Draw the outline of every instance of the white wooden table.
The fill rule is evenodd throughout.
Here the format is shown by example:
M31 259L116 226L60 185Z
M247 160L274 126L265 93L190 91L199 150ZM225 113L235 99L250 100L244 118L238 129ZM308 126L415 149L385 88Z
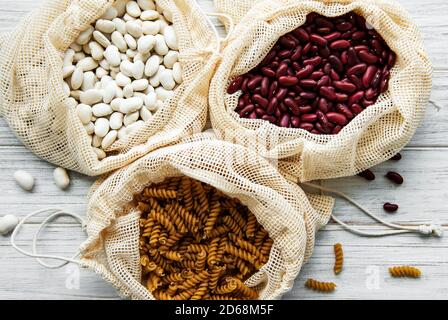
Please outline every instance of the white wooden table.
M337 187L390 221L406 223L426 222L434 219L448 227L448 58L448 26L446 19L448 12L448 2L444 0L400 0L411 13L420 27L434 66L433 91L425 120L412 141L403 152L403 160L396 162L390 161L373 169L378 179L369 183L358 177L345 178L326 182L328 186ZM421 237L417 235L406 235L382 238L363 238L350 234L334 223L330 224L318 234L314 255L311 260L303 269L292 291L286 295L285 299L414 299L448 299L448 236L442 239ZM10 131L5 121L0 118L0 215L12 213L22 217L35 210L47 207L56 207L83 214L86 207L86 195L93 179L71 173L72 182L68 191L61 191L53 184L52 177L53 166L39 159L23 146ZM91 271L80 270L79 284L72 282L78 271L70 266L57 271L44 269L32 259L22 256L9 245L9 237L0 237L0 299L119 299L115 289ZM45 230L40 248L46 252L69 256L86 237L72 221L61 219ZM22 16L38 6L43 0L0 0L0 32L12 30ZM384 229L341 200L337 200L335 214L352 225L369 230L380 230ZM388 275L387 266L408 264L420 267L424 276L419 280L393 279ZM338 282L337 292L324 295L315 293L304 288L304 281L309 277ZM28 170L37 179L33 193L26 193L17 186L12 177L13 172L18 169ZM341 275L335 277L332 272L333 256L333 245L341 241L345 250L345 268ZM390 169L400 171L405 178L405 183L399 187L394 186L382 177ZM19 244L28 246L38 221L24 228ZM384 201L399 203L401 207L397 214L388 217L381 207ZM213 11L211 0L200 0L200 4L208 11ZM213 19L216 24L221 27L217 20Z

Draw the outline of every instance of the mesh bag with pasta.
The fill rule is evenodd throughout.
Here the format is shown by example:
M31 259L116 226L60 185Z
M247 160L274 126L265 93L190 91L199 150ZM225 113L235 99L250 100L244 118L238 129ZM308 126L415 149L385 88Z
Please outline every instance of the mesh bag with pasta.
M244 283L258 292L260 299L273 299L278 298L292 287L294 281L302 266L311 255L314 244L315 233L328 222L333 204L333 198L315 195L308 196L296 185L285 180L270 163L244 147L206 138L202 134L182 144L166 147L152 152L126 167L98 181L92 189L89 200L87 223L88 240L81 246L81 259L83 265L96 271L115 286L123 296L135 299L155 299L141 281L142 274L139 247L141 214L133 205L134 195L139 194L148 186L163 182L168 178L185 176L213 187L224 195L237 199L255 215L258 221L268 232L273 241L273 246L267 263Z
M26 17L14 31L1 37L0 64L0 113L7 121L10 127L26 146L43 159L63 167L90 175L98 175L122 167L152 150L171 143L194 132L200 131L206 123L208 87L212 68L216 59L217 41L206 17L202 13L194 0L157 0L157 5L172 14L173 26L178 37L180 53L179 60L182 65L183 84L176 89L173 97L169 100L141 127L105 150L108 156L100 162L90 145L86 131L78 117L75 108L63 91L63 75L62 71L64 52L90 24L98 20L115 1L101 0L46 0L40 8Z
M260 154L269 159L281 160L279 165L287 177L301 181L332 178L353 175L388 159L395 154L408 143L422 119L429 97L431 86L431 64L423 46L419 31L406 11L394 1L384 0L305 1L279 0L254 1L246 0L234 1L215 0L218 11L225 13L239 23L233 28L229 28L230 32L227 44L222 53L222 59L212 79L209 98L212 124L221 138L258 149ZM336 135L312 134L302 129L282 128L261 119L243 119L235 111L240 93L229 95L226 90L235 77L247 73L259 64L281 36L304 24L307 15L312 12L329 17L337 17L352 11L364 17L369 24L378 32L397 56L397 61L392 69L388 90L379 96L375 104L368 107L358 115Z

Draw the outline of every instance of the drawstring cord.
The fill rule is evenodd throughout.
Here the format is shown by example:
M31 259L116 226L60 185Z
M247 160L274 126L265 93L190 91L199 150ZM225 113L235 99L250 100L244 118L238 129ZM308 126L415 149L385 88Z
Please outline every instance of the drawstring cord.
M354 227L348 225L337 218L332 214L332 218L334 221L355 234L363 236L377 237L400 234L407 233L419 233L424 235L431 236L442 237L444 231L442 226L438 224L430 223L432 224L410 226L400 225L388 222L384 220L372 213L367 209L353 199L341 192L333 189L310 183L302 183L303 185L336 195L346 200L358 208L362 211L367 215L378 222L392 229L388 231L375 233L371 232L366 232L358 229Z
M226 20L228 22L228 26L227 35L222 41L215 27L212 22L208 19L210 24L211 24L216 35L220 42L227 42L234 29L235 25L232 17L226 14L222 13L206 12L205 15L207 16L211 16L221 18L222 20Z
M86 224L82 217L76 214L57 209L47 208L49 209L44 209L31 213L21 220L12 233L11 238L11 243L12 247L22 254L32 258L36 258L37 262L46 268L51 269L57 269L61 268L69 263L81 264L80 260L76 259L80 254L79 251L70 258L54 255L37 254L37 243L39 235L42 230L48 223L58 217L63 216L69 216L75 219L81 226L84 231L86 227ZM32 246L33 250L32 252L27 251L19 247L16 243L16 238L20 230L27 220L42 213L50 214L40 224L38 229L33 238ZM40 259L50 259L62 261L62 263L57 265L52 265L48 264Z

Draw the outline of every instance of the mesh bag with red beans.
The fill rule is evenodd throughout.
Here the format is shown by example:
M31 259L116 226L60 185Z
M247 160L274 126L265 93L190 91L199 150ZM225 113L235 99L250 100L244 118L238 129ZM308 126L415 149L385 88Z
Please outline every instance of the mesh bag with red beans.
M280 169L290 178L306 181L352 175L388 159L400 150L411 138L422 118L429 97L431 85L431 64L422 45L418 30L406 12L393 1L290 1L270 0L257 2L247 11L249 1L238 1L246 16L232 14L222 0L217 2L219 11L227 13L239 22L230 33L221 62L212 80L210 94L211 116L212 124L220 137L254 148L268 159L279 160Z

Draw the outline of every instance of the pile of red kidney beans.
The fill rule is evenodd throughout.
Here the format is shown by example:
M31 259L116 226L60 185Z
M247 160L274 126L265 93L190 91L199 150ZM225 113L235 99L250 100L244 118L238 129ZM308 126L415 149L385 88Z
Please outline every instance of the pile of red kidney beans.
M281 127L300 128L315 134L336 134L356 116L369 106L375 103L379 95L387 90L390 76L390 70L395 64L396 56L377 32L367 27L365 19L351 11L344 16L329 18L313 13L308 15L305 24L289 33L282 36L260 64L249 72L234 79L228 87L229 95L242 90L236 111L242 118L263 119Z

